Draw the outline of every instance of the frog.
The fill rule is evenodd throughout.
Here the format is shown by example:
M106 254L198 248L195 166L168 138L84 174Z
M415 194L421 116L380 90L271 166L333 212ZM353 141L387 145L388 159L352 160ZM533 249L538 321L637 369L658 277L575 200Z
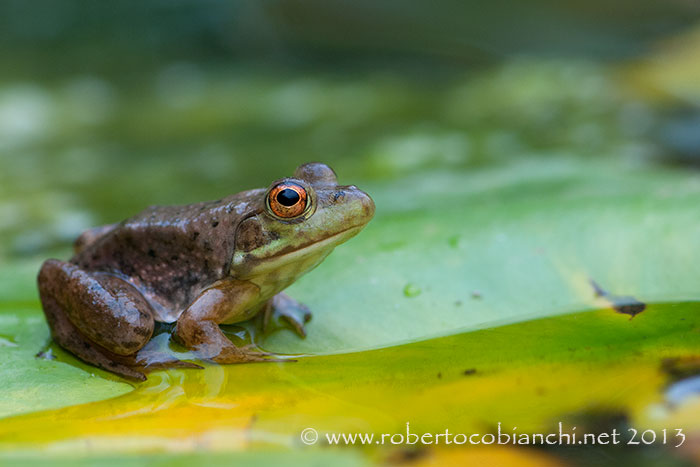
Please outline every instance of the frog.
M336 247L358 234L374 216L375 206L371 197L353 185L340 185L335 172L327 164L312 162L298 166L292 176L276 180L267 187L248 190L213 201L171 206L151 206L124 221L87 230L75 240L73 256L67 261L48 259L42 264L37 279L40 299L53 341L83 361L128 379L143 382L155 368L203 368L196 363L174 358L146 359L143 354L159 323L171 326L170 339L187 349L194 359L222 364L281 361L285 359L251 345L235 345L220 327L261 318L263 328L273 320L287 323L301 338L306 336L306 325L312 316L308 307L290 297L284 290L323 261Z

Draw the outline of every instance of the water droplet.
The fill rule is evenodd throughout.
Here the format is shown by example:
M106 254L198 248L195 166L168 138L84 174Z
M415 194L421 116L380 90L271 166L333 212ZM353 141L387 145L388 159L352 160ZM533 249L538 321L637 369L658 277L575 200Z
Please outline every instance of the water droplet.
M448 245L452 248L456 249L459 247L459 243L460 239L459 235L455 235L448 238Z
M404 296L411 298L415 297L421 294L421 289L416 286L415 284L409 283L404 287L403 292Z

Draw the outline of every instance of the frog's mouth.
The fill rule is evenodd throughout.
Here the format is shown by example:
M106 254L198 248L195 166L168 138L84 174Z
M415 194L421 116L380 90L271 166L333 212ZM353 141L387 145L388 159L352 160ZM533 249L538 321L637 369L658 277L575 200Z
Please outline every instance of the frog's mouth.
M309 269L321 262L324 258L330 254L336 246L341 244L358 234L363 229L364 224L348 228L322 240L305 244L298 247L290 247L284 248L273 254L266 255L266 248L249 252L235 251L232 261L230 273L237 278L244 279L254 276L267 274L278 270L281 266L293 263L306 264L313 262Z

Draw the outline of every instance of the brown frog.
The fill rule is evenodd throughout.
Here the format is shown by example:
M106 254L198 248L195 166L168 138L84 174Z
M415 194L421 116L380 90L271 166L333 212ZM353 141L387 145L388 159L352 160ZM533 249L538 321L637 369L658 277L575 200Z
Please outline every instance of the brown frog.
M287 320L301 336L305 336L304 324L311 317L308 308L281 292L299 277L319 264L335 247L357 234L373 217L375 208L372 198L354 186L339 186L333 169L321 163L310 163L298 167L292 177L275 181L269 188L245 191L216 201L180 206L154 206L120 223L87 230L76 240L74 256L68 262L50 259L43 264L38 277L40 297L53 339L64 348L86 362L131 379L146 380L144 372L151 368L138 353L153 337L155 322L174 323L173 338L200 358L222 363L257 362L275 360L274 356L246 347L236 347L222 332L218 325L242 322L260 314L266 324L274 316ZM198 366L172 359L156 365L160 367Z

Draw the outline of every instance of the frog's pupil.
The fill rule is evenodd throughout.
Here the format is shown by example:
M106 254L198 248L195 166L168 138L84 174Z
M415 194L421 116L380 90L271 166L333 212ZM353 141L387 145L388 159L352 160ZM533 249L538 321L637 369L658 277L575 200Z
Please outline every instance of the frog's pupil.
M277 201L282 205L288 207L294 206L295 204L299 202L300 198L299 194L294 190L287 188L280 191L277 195Z

